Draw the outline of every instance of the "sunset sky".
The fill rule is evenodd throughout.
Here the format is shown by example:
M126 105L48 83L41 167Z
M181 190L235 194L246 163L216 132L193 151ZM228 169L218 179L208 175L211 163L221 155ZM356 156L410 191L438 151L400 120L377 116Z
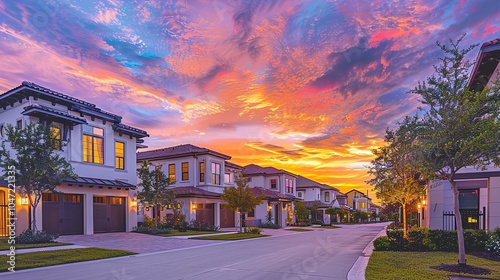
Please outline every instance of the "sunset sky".
M371 150L382 144L386 128L392 126L405 115L415 113L419 104L416 97L405 92L430 75L440 53L435 43L467 33L465 44L481 43L500 37L500 2L496 0L429 0L387 1L357 0L317 1L269 0L242 1L228 0L131 1L86 1L53 0L49 1L0 1L0 91L4 92L27 80L96 104L103 109L123 116L125 123L146 130L152 136L145 143L150 149L189 143L231 155L233 162L242 165L252 163L284 169L336 187L345 192L355 187L363 192L372 188L363 182L368 179L366 167L372 158ZM477 48L472 51L470 59L475 59Z

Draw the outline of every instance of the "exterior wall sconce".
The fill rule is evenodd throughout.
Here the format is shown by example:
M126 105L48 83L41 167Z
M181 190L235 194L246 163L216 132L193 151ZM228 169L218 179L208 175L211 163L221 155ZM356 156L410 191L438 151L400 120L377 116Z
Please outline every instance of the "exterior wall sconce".
M131 205L133 207L137 206L137 201L136 200L132 200Z
M29 203L29 199L26 197L22 197L21 200L21 205L28 205Z
M272 207L270 202L268 202L267 210L270 211L272 210Z
M422 203L424 205L426 205L426 200L423 200Z
M286 203L283 203L282 208L284 211L286 209L287 205Z
M418 204L417 208L418 207L419 210L421 208L421 204Z
M145 211L149 211L150 209L149 205L148 207L147 205L145 208Z
M160 209L160 211L163 211L164 210L164 206L161 206Z
M193 203L192 205L192 209L195 210L197 209L197 207L196 203Z

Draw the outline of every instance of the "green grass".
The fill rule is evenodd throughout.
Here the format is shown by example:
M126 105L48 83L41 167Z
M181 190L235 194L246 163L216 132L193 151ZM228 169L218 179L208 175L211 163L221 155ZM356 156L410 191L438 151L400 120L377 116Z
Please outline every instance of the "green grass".
M120 250L112 250L97 248L84 248L82 249L71 249L48 251L43 251L37 252L16 254L15 267L15 271L19 270L31 268L48 266L85 261L109 258L131 255L136 254L132 252ZM0 272L6 272L10 266L7 262L9 257L5 255L0 255Z
M315 226L315 228L332 229L341 228L340 226Z
M462 276L466 276L473 277L474 275L462 274L436 270L429 267L434 266L438 266L442 263L447 264L457 264L458 253L451 252L388 252L374 251L370 258L366 272L366 280L374 280L389 279L397 280L402 279L406 280L437 279L447 280L449 275ZM476 257L471 255L467 255L467 264L470 265L487 269L491 269L492 273L488 275L475 275L478 278L500 279L500 262Z
M300 232L313 231L312 229L304 228L287 228L289 229L284 229L286 230Z
M270 236L268 235L260 234L240 233L237 233L233 234L226 234L210 236L193 237L189 239L208 240L238 240L256 238Z
M158 234L159 236L163 236L167 237L172 236L182 236L195 235L212 234L217 233L219 232L211 231L202 231L188 230L185 232L180 232L177 230L172 230L170 234Z
M15 246L16 250L19 249L37 248L44 247L60 246L67 245L73 245L72 243L58 242L47 243L31 244L13 244L15 245L8 244L8 239L6 239L2 238L1 240L0 238L0 250L10 250L10 246Z

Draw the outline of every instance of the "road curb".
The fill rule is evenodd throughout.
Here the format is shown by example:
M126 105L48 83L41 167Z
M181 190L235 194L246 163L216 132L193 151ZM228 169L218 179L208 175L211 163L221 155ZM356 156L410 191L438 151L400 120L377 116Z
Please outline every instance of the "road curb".
M347 276L347 280L365 280L365 274L369 259L374 249L373 242L375 239L381 236L385 236L386 234L387 226L384 226L384 227L369 243L362 252L363 256L358 257L358 258L354 264L349 271Z

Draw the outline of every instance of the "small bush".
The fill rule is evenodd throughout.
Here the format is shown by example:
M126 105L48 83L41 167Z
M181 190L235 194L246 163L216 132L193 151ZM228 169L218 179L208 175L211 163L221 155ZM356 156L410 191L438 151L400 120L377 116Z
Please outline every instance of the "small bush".
M280 227L280 226L275 224L271 222L265 222L267 223L262 223L260 226L260 228L266 228L279 229Z
M391 248L391 240L386 236L382 236L380 237L379 237L373 241L374 249L377 251L389 251Z
M388 237L390 241L390 247L391 251L404 251L408 249L408 240L404 238L404 234L402 230L387 230L386 232Z
M220 228L215 226L210 226L207 222L203 221L199 221L195 219L191 220L187 227L192 230L201 231L216 231Z
M465 230L464 231L464 240L466 252L478 252L485 251L485 246L488 239L488 235L485 230L477 230L467 229Z
M426 228L413 228L412 230L408 231L408 250L413 251L427 251L429 250L428 246L424 242L425 239L428 233L428 229Z
M256 227L247 227L249 228L245 228L245 233L256 234L261 234L261 229Z
M441 251L454 252L458 251L457 238L457 232L454 230L450 231L444 230L429 230L427 237L424 241L424 245L428 247L432 251Z
M314 225L319 225L323 226L324 224L324 222L323 221L315 220L316 221L312 221L311 224Z
M17 237L16 238L16 243L19 244L29 244L46 243L50 243L55 242L55 240L60 236L57 234L51 234L44 231L37 231L34 233L30 230L28 229L24 231Z
M485 247L487 251L493 253L491 254L500 255L500 228L497 227L492 231L488 233L488 238L486 242L485 243Z

